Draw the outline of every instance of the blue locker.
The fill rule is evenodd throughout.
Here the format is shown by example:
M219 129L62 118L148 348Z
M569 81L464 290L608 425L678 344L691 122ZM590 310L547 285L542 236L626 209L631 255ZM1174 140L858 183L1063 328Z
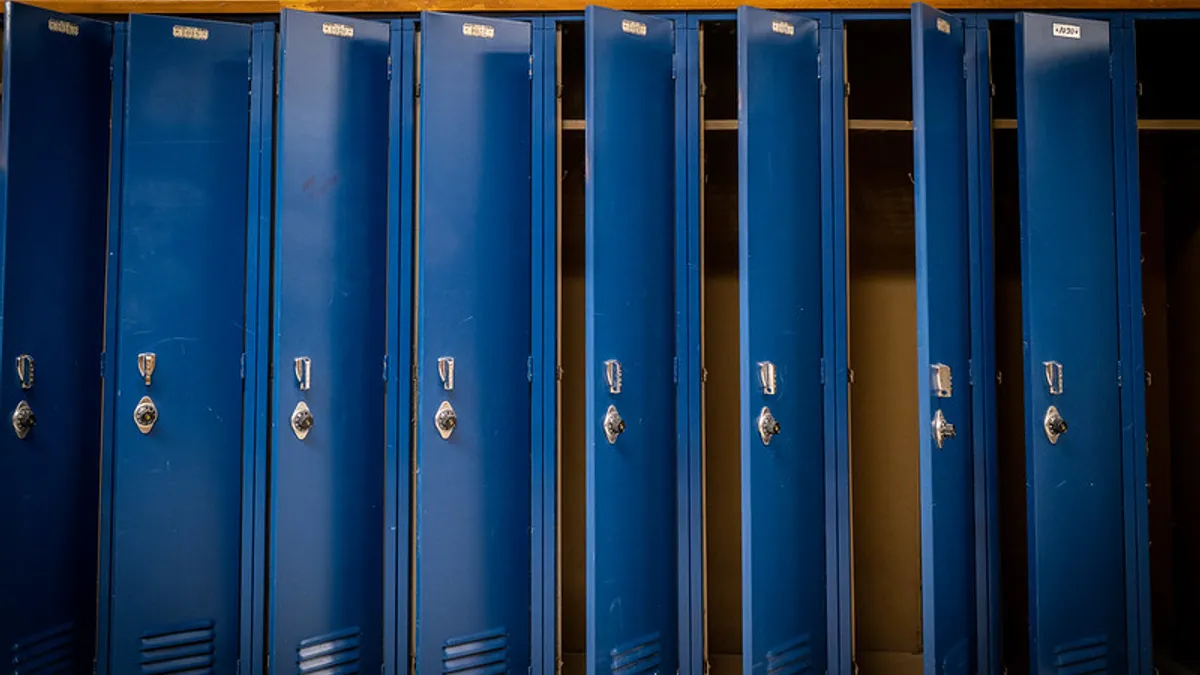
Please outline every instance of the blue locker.
M587 673L674 672L678 661L675 383L675 142L674 23L669 20L589 6L586 11L586 189L587 539Z
M974 470L970 365L971 352L970 253L968 218L967 144L968 134L965 64L965 30L962 20L917 2L912 9L914 181L917 303L918 395L921 422L930 430L923 434L920 452L922 612L925 673L974 673L976 659Z
M274 363L268 603L268 668L273 672L378 672L383 660L384 480L388 208L388 64L390 29L386 23L285 10L282 15L276 163L276 230L274 260Z
M738 10L739 260L741 391L743 673L823 671L827 666L826 547L823 351L822 163L817 21L743 6Z
M2 126L0 130L0 278L0 323L3 327L3 356L0 360L0 405L7 420L0 435L0 580L0 643L9 651L4 659L15 671L90 673L94 647L101 394L99 363L103 340L109 108L111 91L107 67L112 55L112 26L15 3L6 4Z
M129 19L120 92L124 114L114 152L109 311L111 367L106 402L106 449L101 552L101 604L97 670L101 673L159 672L210 669L215 673L235 673L247 631L241 620L243 489L243 362L245 327L251 38L251 26L136 14Z
M531 663L531 427L531 197L532 137L531 24L524 22L425 12L421 17L417 336L415 632L416 669L420 672L525 673Z
M1025 376L1031 669L1038 672L1129 672L1126 620L1125 553L1119 358L1114 162L1109 23L1021 13L1017 19L1017 77Z

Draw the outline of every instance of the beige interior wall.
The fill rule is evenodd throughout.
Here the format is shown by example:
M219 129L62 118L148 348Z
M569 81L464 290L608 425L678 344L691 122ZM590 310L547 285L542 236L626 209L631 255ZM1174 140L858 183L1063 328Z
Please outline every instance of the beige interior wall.
M852 492L856 643L858 661L865 674L902 672L905 659L871 656L871 652L914 654L922 652L918 392L916 355L915 258L911 134L902 132L851 132L849 142L849 352L855 379L851 388Z
M585 349L586 342L585 269L584 137L581 131L563 132L560 146L562 154L561 219L561 248L560 361L564 370L560 387L560 540L561 645L566 673L576 672L575 667L584 665L583 660L572 657L586 653L586 382Z
M997 386L997 450L999 499L1001 584L1003 589L1002 618L1003 634L1009 636L1003 643L1004 660L1012 675L1028 673L1028 618L1028 574L1025 471L1026 467L1025 440L1024 369L1018 163L1016 129L995 130L993 137L993 230L995 265L995 331L996 365L999 375Z
M742 654L740 394L739 368L740 360L737 206L737 133L730 131L710 131L705 134L705 169L708 177L704 191L704 354L707 377L704 389L704 414L706 565L708 651L715 669L727 664L718 656Z

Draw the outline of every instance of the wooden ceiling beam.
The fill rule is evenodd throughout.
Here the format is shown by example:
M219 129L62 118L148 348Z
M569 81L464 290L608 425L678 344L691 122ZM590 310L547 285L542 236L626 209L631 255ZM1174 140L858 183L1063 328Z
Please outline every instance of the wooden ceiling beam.
M145 13L172 14L275 14L283 7L333 13L403 13L431 10L459 12L545 12L580 11L590 2L583 0L165 0L35 0L34 4L57 11L76 14L110 14ZM1097 11L1133 10L1145 11L1200 10L1200 0L945 0L934 4L941 10L1003 11L1019 10L1050 11L1086 10ZM903 10L911 6L907 0L772 0L761 5L772 9L841 11L858 10ZM605 5L632 11L718 11L735 9L744 0L622 0Z

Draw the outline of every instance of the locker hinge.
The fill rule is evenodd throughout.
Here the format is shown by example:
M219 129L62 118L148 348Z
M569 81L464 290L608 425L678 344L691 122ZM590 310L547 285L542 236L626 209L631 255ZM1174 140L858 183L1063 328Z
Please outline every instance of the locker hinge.
M676 356L673 360L673 382L678 385L679 377L678 378L679 371L679 362Z
M968 369L967 373L968 377L968 386L973 387L975 383L974 377L973 364L973 360L969 358L967 363Z
M417 81L414 85L414 97L418 99L421 97L421 83Z
M699 94L700 98L705 98L707 94L707 85L705 82L701 82L699 86Z
M241 666L241 662L240 658L236 660L236 674L241 675L242 670Z
M819 372L820 384L824 386L826 383L826 369L825 360L822 356L819 363Z
M246 354L244 351L240 356L240 378L244 381L246 378Z
M1117 384L1118 388L1124 387L1123 386L1122 364L1120 360L1117 361Z
M558 100L562 100L564 93L564 86L562 82L558 81L555 86L555 98Z
M678 53L674 52L672 58L672 70L671 74L673 80L677 79L677 75Z
M390 355L386 354L383 357L383 373L382 371L383 380L385 383L389 381L390 367Z
M557 364L555 369L555 373L556 381L560 382L563 381L564 373L564 369L561 364Z
M844 94L844 98L848 99L851 95L851 84L848 80L844 80L843 84Z
M962 71L964 80L968 80L968 74L969 70L968 59L967 55L964 52L963 61L963 67Z
M1109 67L1109 72L1110 80L1114 79L1114 60L1112 52L1110 50Z
M532 356L527 356L527 378L529 382L533 382L533 365Z
M989 82L989 97L994 99L996 95L996 87L994 82Z
M855 374L853 368L847 367L847 383L853 385L855 381Z
M100 359L99 368L101 380L106 377L106 352L102 351L100 355Z
M529 78L532 82L533 79L534 61L534 56L532 51L529 56Z
M392 56L389 54L387 61L387 80L391 82L392 76L393 65L392 60Z
M110 82L114 80L114 59L110 55L110 59L108 71Z
M817 77L820 81L822 77L822 55L819 50L820 49L819 38L818 39L818 52L816 62L817 60Z

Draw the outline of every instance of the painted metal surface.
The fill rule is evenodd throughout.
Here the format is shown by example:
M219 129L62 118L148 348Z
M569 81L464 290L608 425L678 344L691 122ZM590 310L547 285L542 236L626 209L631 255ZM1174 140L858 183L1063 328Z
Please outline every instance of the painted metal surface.
M1017 19L1017 61L1024 329L1026 368L1026 390L1031 669L1041 672L1128 672L1122 440L1122 412L1120 402L1113 128L1109 27L1107 22L1021 13ZM1069 423L1056 443L1050 443L1048 410L1053 405ZM1053 382L1055 363L1062 365L1062 377Z
M424 12L421 19L418 204L417 433L415 639L416 669L452 671L467 667L519 672L529 669L531 642L531 407L532 204L531 200L532 130L531 26L528 22ZM444 439L435 422L436 412L444 403L453 408L458 422Z
M912 13L914 157L918 379L919 418L923 426L945 418L955 431L926 426L920 452L922 611L925 672L949 675L976 672L975 593L975 523L973 435L970 368L971 348L970 261L968 158L968 132L964 26L962 20L916 2Z
M335 666L346 671L377 672L383 660L385 381L388 234L389 24L288 10L282 13L279 99L277 104L274 371L271 478L268 667L304 672ZM302 402L312 416L312 426L301 440L290 420Z
M149 668L163 671L210 667L216 672L233 672L239 658L242 502L243 388L242 377L248 172L251 26L136 15L129 20L124 68L124 114L119 181L119 270L110 300L115 312L114 387L105 420L112 428L112 470L103 486L111 492L111 563L101 591L111 598L99 626L107 658L97 665L100 672L127 673ZM159 416L150 432L142 433L132 417L146 396L155 403ZM155 368L149 377L138 366L146 354L154 354Z
M674 32L673 21L591 6L586 10L586 155L587 477L588 674L609 673L673 672L677 662L677 485L674 364L676 340L674 255L676 211ZM618 412L624 423L606 425L609 411ZM619 431L614 443L606 440L606 432Z
M817 21L743 6L738 11L739 267L741 390L743 669L744 673L764 673L799 667L821 672L826 666L826 569L823 341L822 161ZM778 436L760 434L768 412L780 425Z
M111 25L9 2L6 7L0 140L0 252L0 323L3 327L3 355L0 366L0 538L5 552L0 556L0 595L7 610L0 612L0 645L4 645L3 661L19 672L59 663L69 673L90 673L94 650L101 393L99 365L103 339L110 88L109 72L113 35ZM20 404L28 405L36 423L21 440L11 418Z

